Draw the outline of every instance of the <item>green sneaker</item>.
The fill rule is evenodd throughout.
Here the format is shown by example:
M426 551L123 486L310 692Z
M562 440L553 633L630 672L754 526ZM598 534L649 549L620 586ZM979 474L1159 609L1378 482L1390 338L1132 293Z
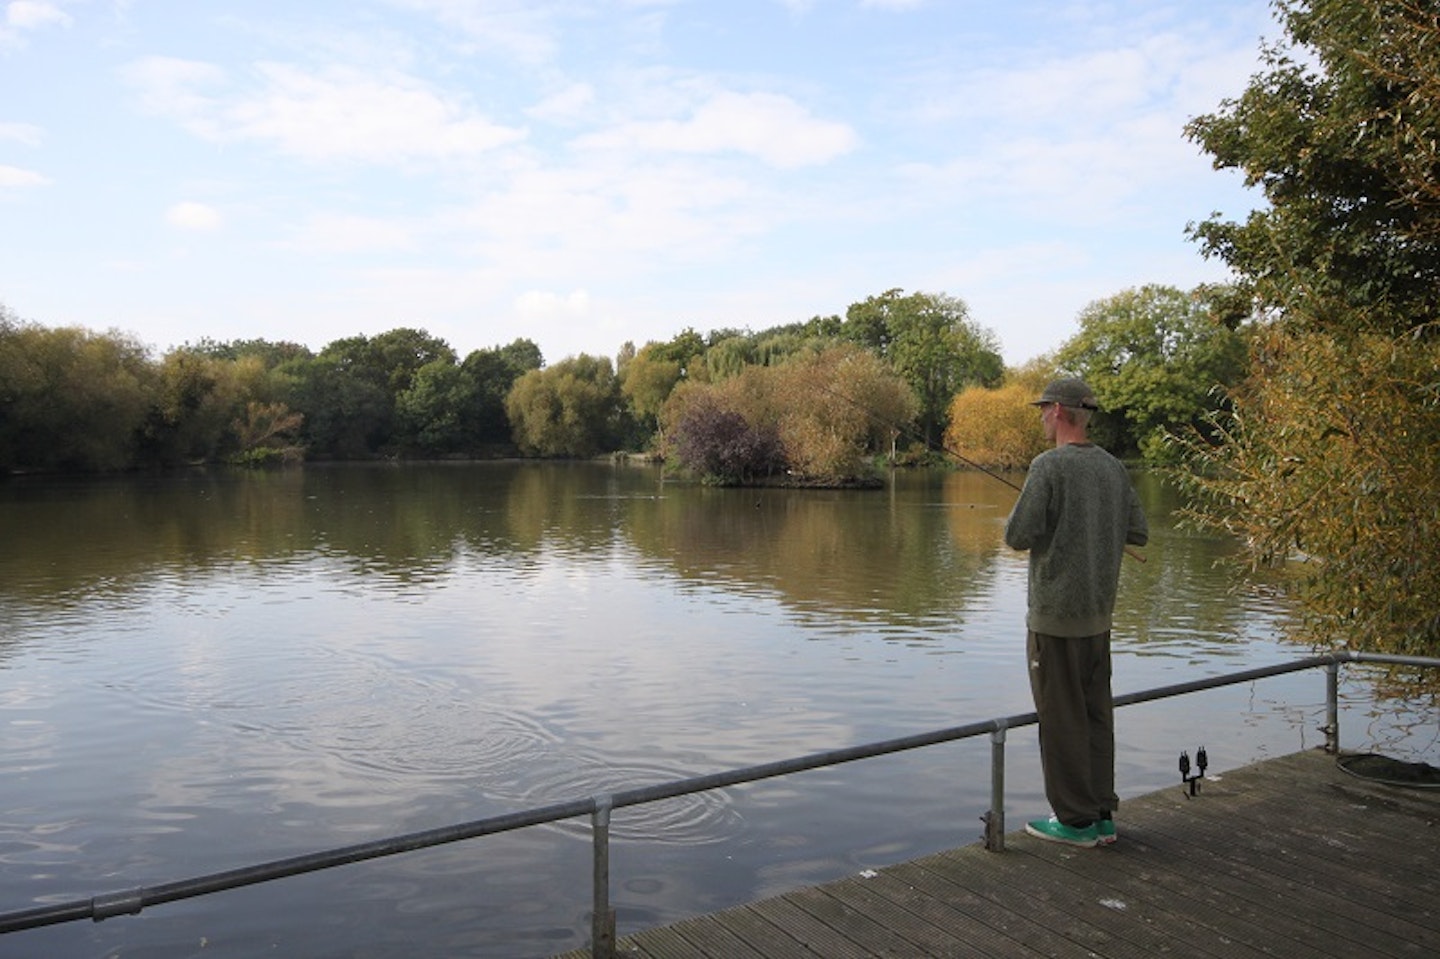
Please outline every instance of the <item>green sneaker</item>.
M1118 837L1114 821L1112 818L1100 819L1096 824L1097 838L1097 843L1101 845L1107 845L1115 843Z
M1079 828L1069 826L1052 817L1051 818L1031 821L1026 824L1025 831L1029 834L1045 840L1083 847L1094 847L1098 841L1098 832L1095 825Z

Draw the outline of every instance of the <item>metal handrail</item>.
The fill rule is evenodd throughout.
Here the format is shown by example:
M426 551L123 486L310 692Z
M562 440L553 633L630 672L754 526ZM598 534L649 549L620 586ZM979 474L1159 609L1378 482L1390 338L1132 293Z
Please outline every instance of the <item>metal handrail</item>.
M592 817L594 882L591 950L596 959L613 958L615 941L614 912L609 903L609 824L613 810L988 734L992 742L991 806L984 817L986 848L1003 852L1004 820L1004 747L1006 731L1039 722L1034 711L705 775L563 802L430 830L426 830L152 886L132 888L61 903L0 914L0 934L85 919L99 921L121 915L137 914L147 907L335 867L588 815ZM1337 652L1116 696L1112 702L1118 708L1320 667L1327 668L1326 750L1338 753L1338 670L1343 663L1371 663L1440 668L1440 658L1345 652Z

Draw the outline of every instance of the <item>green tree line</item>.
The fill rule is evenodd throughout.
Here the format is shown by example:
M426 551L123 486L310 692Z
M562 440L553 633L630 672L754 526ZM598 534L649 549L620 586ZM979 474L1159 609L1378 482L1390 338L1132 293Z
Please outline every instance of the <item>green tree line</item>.
M167 467L218 462L253 464L311 458L367 458L381 456L482 455L511 448L511 434L503 403L518 378L541 365L540 350L528 339L472 353L460 361L448 345L423 331L401 328L372 337L358 336L335 341L317 353L297 344L259 340L207 341L172 349L157 360L134 337L115 331L100 333L72 327L53 329L21 321L0 306L0 470L85 472Z
M247 340L186 344L155 359L131 336L72 328L49 329L0 311L0 465L4 470L102 471L216 462L255 464L310 459L422 458L495 456L584 457L615 451L648 451L709 481L844 484L872 478L877 462L933 460L947 443L990 465L1024 465L1020 451L1034 452L1035 432L1022 382L1034 393L1043 377L1063 368L1091 377L1113 400L1104 438L1121 454L1161 460L1168 450L1156 439L1177 425L1201 419L1214 388L1238 377L1239 332L1213 320L1214 295L1149 285L1091 305L1080 317L1080 332L1054 356L1037 360L1029 372L1004 370L994 334L971 320L964 302L950 295L890 290L851 305L847 312L761 330L684 330L668 341L623 345L616 362L583 354L546 366L536 344L524 339L459 358L447 342L412 327L336 340L316 353L294 343Z

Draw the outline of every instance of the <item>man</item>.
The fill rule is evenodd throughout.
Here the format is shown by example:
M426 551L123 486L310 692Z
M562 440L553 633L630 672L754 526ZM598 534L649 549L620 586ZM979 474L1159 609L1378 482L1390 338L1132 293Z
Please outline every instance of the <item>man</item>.
M1026 832L1044 839L1083 847L1115 841L1114 733L1111 688L1110 631L1120 570L1126 544L1144 545L1149 537L1146 520L1126 471L1118 460L1088 440L1089 420L1099 406L1083 380L1071 377L1052 381L1037 401L1046 439L1055 445L1033 459L1019 499L1006 523L1004 538L1011 548L1029 551L1027 650L1032 691L1040 723L1040 748L1046 795L1055 816L1027 823Z

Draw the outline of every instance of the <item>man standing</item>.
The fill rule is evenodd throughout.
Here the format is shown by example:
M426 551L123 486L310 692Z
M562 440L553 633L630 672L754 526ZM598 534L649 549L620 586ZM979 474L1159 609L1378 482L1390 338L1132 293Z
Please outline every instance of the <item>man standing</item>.
M1088 847L1115 840L1114 732L1111 681L1110 632L1120 570L1126 544L1144 545L1149 537L1146 520L1124 466L1088 439L1089 421L1098 404L1083 380L1071 377L1052 381L1038 400L1045 436L1055 446L1033 459L1021 493L1005 526L1004 539L1011 548L1029 551L1027 650L1032 691L1040 723L1040 748L1046 795L1055 816L1027 823L1026 831L1043 839Z

